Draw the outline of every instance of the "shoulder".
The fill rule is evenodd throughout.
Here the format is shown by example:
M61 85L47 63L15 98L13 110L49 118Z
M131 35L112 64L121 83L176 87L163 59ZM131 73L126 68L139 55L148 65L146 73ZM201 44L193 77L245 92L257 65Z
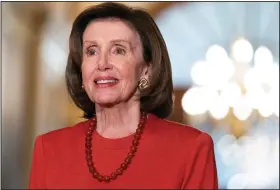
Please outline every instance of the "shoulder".
M160 138L167 139L171 142L176 142L181 144L195 145L199 146L204 144L211 146L213 145L213 141L210 135L200 130L189 125L187 125L172 121L165 119L158 118L158 117L154 115L150 115L151 117L151 122L155 131L159 134Z
M73 140L79 138L79 136L84 136L89 121L87 120L88 121L83 121L76 124L72 126L69 126L59 129L48 132L37 137L38 138L42 139L42 140L44 143L59 144L63 142L68 143L76 140Z

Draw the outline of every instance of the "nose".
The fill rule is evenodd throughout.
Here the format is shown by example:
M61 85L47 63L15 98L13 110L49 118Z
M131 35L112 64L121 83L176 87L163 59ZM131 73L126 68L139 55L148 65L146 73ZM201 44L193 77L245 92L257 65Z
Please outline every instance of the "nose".
M109 63L107 54L106 53L102 53L99 58L98 63L98 70L103 71L110 69L112 69L112 65Z

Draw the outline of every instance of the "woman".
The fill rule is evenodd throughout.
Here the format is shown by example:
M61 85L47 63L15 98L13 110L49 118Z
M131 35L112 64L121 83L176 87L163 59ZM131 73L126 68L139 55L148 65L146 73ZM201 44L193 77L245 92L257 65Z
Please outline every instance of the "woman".
M81 13L74 22L70 37L70 49L66 71L66 79L68 91L76 105L84 111L84 116L87 120L70 127L54 131L37 137L35 144L31 171L30 184L30 189L47 188L54 188L58 189L115 188L119 189L126 188L143 188L160 189L165 188L182 189L193 188L200 189L204 188L217 189L217 175L214 154L213 142L210 136L194 128L166 120L172 110L173 105L172 96L173 89L170 62L165 44L159 30L150 15L144 11L127 7L121 4L113 3L106 3L91 7Z

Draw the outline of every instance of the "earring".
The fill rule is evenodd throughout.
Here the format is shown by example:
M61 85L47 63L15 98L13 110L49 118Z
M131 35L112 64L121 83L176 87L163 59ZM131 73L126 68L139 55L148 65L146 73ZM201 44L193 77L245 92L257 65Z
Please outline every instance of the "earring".
M84 85L80 86L84 89Z
M138 85L139 89L142 90L146 89L148 86L148 80L144 78L141 78Z

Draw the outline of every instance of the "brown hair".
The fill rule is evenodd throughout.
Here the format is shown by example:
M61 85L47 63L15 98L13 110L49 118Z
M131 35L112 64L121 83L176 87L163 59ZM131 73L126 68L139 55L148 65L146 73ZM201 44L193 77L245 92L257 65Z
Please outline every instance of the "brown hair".
M89 23L96 19L117 18L122 20L128 23L136 30L140 37L143 48L143 57L145 62L150 64L151 68L151 72L149 76L149 85L145 90L141 91L140 97L141 111L152 113L161 118L166 118L171 114L173 106L172 96L173 88L171 66L167 49L163 38L156 24L150 15L146 12L142 10L129 7L119 3L107 2L109 3L103 3L96 6L91 6L78 15L73 24L69 44L69 53L66 70L66 76L65 74L67 89L75 104L84 111L84 118L89 119L95 115L95 107L94 102L91 101L82 86L82 74L81 69L83 48L83 40L82 40L84 31Z

